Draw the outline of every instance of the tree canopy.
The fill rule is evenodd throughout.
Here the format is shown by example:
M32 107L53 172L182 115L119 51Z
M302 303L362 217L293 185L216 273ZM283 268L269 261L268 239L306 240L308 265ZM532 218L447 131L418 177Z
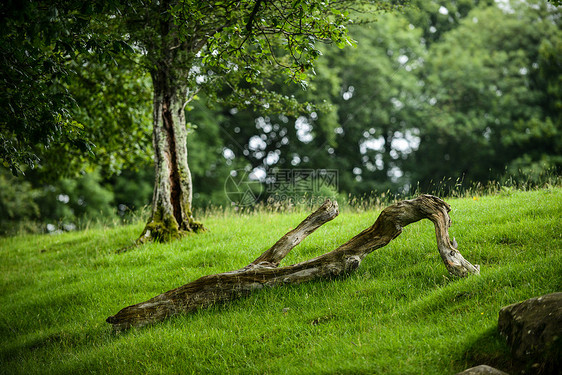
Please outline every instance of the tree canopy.
M63 1L7 1L0 5L1 23L1 45L2 119L0 123L1 160L14 172L21 171L24 164L32 168L39 164L44 150L59 146L68 152L75 150L103 155L107 151L119 156L119 148L91 149L117 136L119 132L110 133L106 128L103 134L84 117L94 116L96 121L119 123L141 120L138 111L126 119L100 118L107 115L89 113L95 105L76 101L86 94L97 95L116 83L120 104L114 105L129 109L136 108L144 98L131 98L121 95L127 91L139 92L129 86L143 84L133 75L142 75L138 67L151 71L166 53L169 61L179 68L173 78L186 83L195 92L204 84L210 88L206 93L233 102L265 102L257 97L258 89L266 84L272 67L282 67L294 81L303 82L314 61L320 54L316 41L334 42L339 45L353 44L345 26L350 20L347 8L351 3L363 11L368 5L370 13L395 8L387 2L376 2L264 1L201 2L197 1L96 1L86 3L67 0ZM274 107L282 97L276 97L268 103ZM164 48L170 43L175 43L175 49ZM110 75L113 81L105 79L100 74ZM284 105L297 103L286 99Z
M76 72L71 64L79 55L96 55L100 61L121 53L128 46L121 38L109 33L102 32L103 25L98 20L101 14L113 14L119 10L114 2L95 1L86 3L71 0L65 1L24 1L5 1L0 6L0 59L1 105L2 116L0 120L0 160L16 174L24 165L33 168L40 162L41 150L59 146L65 150L78 149L82 152L91 152L92 145L82 124L74 119L71 112L75 105L75 99L67 86L74 77Z
M84 198L77 185L53 182L52 176L98 173L84 184L97 184L114 195L96 201L103 205L139 207L139 201L126 199L123 193L137 184L146 204L151 197L146 188L155 176L146 170L156 157L151 143L154 116L149 105L154 96L154 74L161 68L167 69L182 98L195 205L232 204L223 189L232 171L243 170L265 192L282 170L338 170L339 178L336 194L356 196L378 192L406 193L417 187L430 192L437 183L481 183L507 175L533 179L548 170L558 174L562 164L560 103L561 61L560 8L548 1L519 1L435 0L414 2L402 12L387 14L392 2L321 2L313 1L151 2L121 1L81 4L72 1L5 3L1 5L2 101L3 116L0 121L1 156L6 167L27 172L21 193L35 194L34 203L52 186L57 195L70 196L55 204L71 207L70 201ZM26 207L24 216L37 217L47 204ZM378 22L364 22L362 13L368 4ZM6 177L5 186L11 186L11 177ZM71 210L81 214L80 204Z

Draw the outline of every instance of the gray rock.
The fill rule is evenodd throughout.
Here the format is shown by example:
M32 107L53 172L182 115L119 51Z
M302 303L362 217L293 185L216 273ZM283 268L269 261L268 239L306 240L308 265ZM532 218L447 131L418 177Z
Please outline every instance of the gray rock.
M487 365L480 365L465 370L455 375L479 375L483 374L490 375L508 375L508 374L504 372L494 368Z
M562 293L553 293L507 306L501 309L499 313L498 328L500 334L504 336L514 358L530 365L541 373L556 373L561 368L562 346Z

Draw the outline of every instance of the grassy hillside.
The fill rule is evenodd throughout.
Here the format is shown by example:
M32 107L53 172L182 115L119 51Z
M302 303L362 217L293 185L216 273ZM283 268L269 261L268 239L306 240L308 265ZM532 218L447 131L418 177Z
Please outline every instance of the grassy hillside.
M0 239L0 373L268 373L309 374L327 373L450 374L484 362L510 371L506 348L496 331L498 310L504 305L562 289L562 188L525 192L509 192L497 196L447 200L453 206L451 235L456 237L461 253L473 264L481 264L481 275L461 280L448 275L437 252L432 223L427 220L410 225L395 241L367 257L357 272L346 278L259 291L252 296L148 327L115 334L104 319L128 305L142 301L204 275L239 268L247 264L308 215L304 212L285 214L262 213L244 216L215 215L204 219L211 231L170 244L149 244L119 255L114 252L140 233L142 225L55 235L27 236ZM379 212L345 212L310 236L287 257L284 264L297 262L331 250L371 224Z

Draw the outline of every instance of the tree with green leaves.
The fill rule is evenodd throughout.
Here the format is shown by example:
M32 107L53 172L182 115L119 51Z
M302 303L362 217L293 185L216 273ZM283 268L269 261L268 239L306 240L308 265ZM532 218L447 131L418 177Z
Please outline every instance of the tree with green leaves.
M421 28L413 28L404 17L390 14L378 17L377 22L349 27L358 47L339 49L329 45L322 48L323 59L318 60L306 91L278 82L279 90L287 95L294 95L299 102L320 102L326 104L322 110L310 110L305 114L264 116L262 111L240 110L236 108L225 108L223 125L228 132L222 132L230 161L237 168L247 167L243 161L249 165L251 171L261 170L262 180L273 181L280 170L294 168L314 170L333 169L338 171L338 186L341 193L357 195L368 194L374 191L396 190L407 182L398 176L402 161L415 147L421 87L418 83L419 75L425 56L425 50L420 41Z
M155 151L156 177L151 218L140 238L167 240L175 238L186 232L202 230L203 226L194 220L192 214L192 187L191 174L187 161L187 133L185 107L202 87L220 87L223 99L234 102L275 106L282 98L269 94L265 89L263 72L273 65L287 70L292 79L302 81L305 73L320 54L315 43L319 40L334 42L340 45L351 43L344 25L349 20L346 12L337 8L342 4L313 1L267 2L259 1L254 2L240 1L227 2L165 1L151 4L138 12L125 22L128 31L137 44L145 51L145 62L152 79L154 93L153 106L153 143Z
M420 120L422 134L419 148L407 167L415 180L421 181L423 189L428 189L434 183L450 177L453 182L458 179L484 183L505 174L516 175L521 170L536 174L548 169L561 167L562 147L560 129L560 58L559 49L562 36L559 25L560 10L543 1L509 1L501 4L475 9L457 27L431 46L425 68L427 76L425 88L426 107Z
M284 1L219 1L203 2L191 0L94 2L86 4L69 0L54 2L24 2L22 6L9 2L0 9L3 14L3 79L8 89L4 91L5 112L12 115L0 123L3 161L16 170L21 162L32 166L37 158L32 145L37 140L47 147L54 139L65 146L69 140L87 150L89 145L80 131L82 125L72 120L69 109L74 99L64 81L71 76L69 67L84 55L96 55L102 61L113 61L125 51L136 56L137 62L151 77L153 96L152 124L155 168L156 174L151 217L140 239L171 240L187 232L200 230L204 227L194 220L191 207L193 191L190 171L187 161L187 137L186 106L204 88L210 98L243 106L259 105L272 111L289 107L290 112L301 108L294 99L273 93L268 88L268 78L278 67L287 72L290 79L305 84L306 74L320 54L317 41L334 43L341 47L354 44L347 34L346 24L350 23L349 6L356 12L384 11L396 7L383 1L327 1L306 0ZM16 68L20 63L25 69L29 59L29 72Z
M414 27L422 29L422 40L424 44L429 47L435 42L441 41L444 35L458 27L461 21L468 16L469 12L473 9L479 7L481 8L494 5L494 0L412 0L411 5L405 12L405 17Z
M88 152L91 146L86 140L82 125L72 119L70 111L75 101L64 86L72 73L66 63L79 53L110 54L119 43L113 44L100 35L92 36L89 25L94 14L111 10L110 6L104 6L102 2L94 2L88 5L81 2L71 1L50 2L49 1L6 1L0 4L0 98L0 160L4 166L10 168L14 174L21 173L24 166L35 167L40 161L40 149L48 149L56 145L64 144Z

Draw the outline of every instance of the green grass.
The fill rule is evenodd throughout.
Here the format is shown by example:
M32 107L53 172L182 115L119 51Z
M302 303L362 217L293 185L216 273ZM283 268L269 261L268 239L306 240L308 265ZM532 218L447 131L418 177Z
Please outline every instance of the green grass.
M436 249L433 226L428 220L409 225L395 241L368 256L357 272L345 278L263 290L248 297L151 326L115 334L104 319L124 307L142 301L204 275L239 268L250 262L308 215L304 212L279 214L263 212L240 216L216 214L203 219L210 232L167 244L149 244L121 254L114 253L141 232L143 224L109 229L96 229L58 235L31 235L0 239L0 373L223 373L320 374L324 373L451 374L483 362L509 371L512 367L507 348L496 332L498 311L502 306L539 295L562 290L562 189L554 188L528 192L509 191L495 196L447 200L453 206L451 235L456 237L461 252L471 263L481 264L481 276L459 279L448 275ZM291 264L331 250L374 222L379 212L368 210L364 212L345 211L311 235L287 257L283 264Z

